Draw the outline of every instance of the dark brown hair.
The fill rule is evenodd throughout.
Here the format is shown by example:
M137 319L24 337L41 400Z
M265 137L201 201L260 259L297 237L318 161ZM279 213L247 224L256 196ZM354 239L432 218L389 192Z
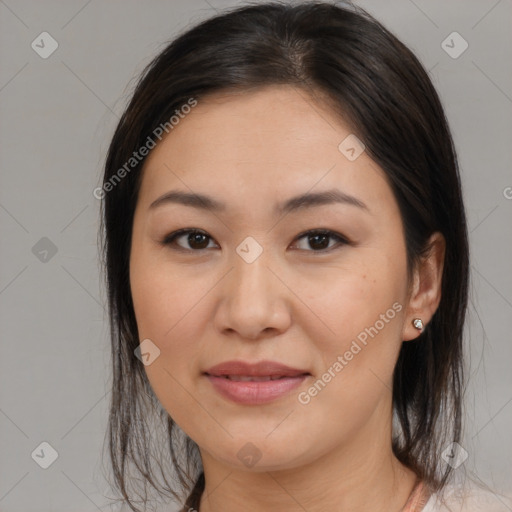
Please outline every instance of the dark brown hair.
M446 250L442 282L442 297L438 310L417 340L402 345L394 373L393 398L395 426L393 449L396 457L437 490L446 483L452 469L441 461L441 453L448 443L460 440L463 390L462 337L467 304L469 256L465 213L455 149L440 100L424 68L410 50L364 10L351 6L343 7L326 2L256 3L226 11L193 27L168 44L145 69L113 135L106 160L103 186L112 181L137 149L144 146L156 127L167 122L176 110L193 98L198 101L216 92L245 91L268 85L285 84L309 92L339 115L363 142L370 157L384 170L399 206L404 226L409 277L417 261L428 253L428 237L437 230L445 236ZM129 499L129 486L139 479L146 494L147 483L162 495L177 496L177 491L189 493L197 482L195 495L199 495L205 483L196 443L185 435L159 404L150 387L142 364L133 353L139 343L129 281L129 265L132 224L144 163L143 159L102 195L102 252L108 295L113 364L113 382L109 423L109 449L115 485L133 510L138 510ZM151 417L163 428L160 436L150 432ZM165 438L167 442L152 449L150 444ZM137 474L129 478L130 464ZM154 469L157 461L162 483ZM168 470L160 463L171 460ZM168 483L172 472L176 484Z

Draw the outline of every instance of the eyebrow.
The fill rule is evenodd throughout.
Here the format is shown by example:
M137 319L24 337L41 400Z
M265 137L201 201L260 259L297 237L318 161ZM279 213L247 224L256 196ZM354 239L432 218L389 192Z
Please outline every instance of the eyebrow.
M306 193L296 196L276 205L274 212L280 215L313 207L324 205L339 203L353 206L370 213L368 206L361 200L353 196L336 189L312 193ZM187 192L178 190L174 190L166 193L152 202L148 209L152 209L165 204L174 203L205 210L210 210L214 212L218 212L227 210L225 204L209 196L201 194Z

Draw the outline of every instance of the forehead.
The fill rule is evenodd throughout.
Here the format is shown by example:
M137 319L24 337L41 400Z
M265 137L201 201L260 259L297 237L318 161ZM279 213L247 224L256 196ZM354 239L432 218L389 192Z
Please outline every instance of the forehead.
M363 152L356 160L350 161L338 146L352 134L350 127L331 111L326 104L318 101L305 91L288 86L270 86L256 91L237 93L220 93L201 100L149 154L144 166L144 175L140 195L141 201L151 202L160 194L173 187L223 197L229 197L242 206L257 195L263 199L273 197L276 203L295 193L300 195L313 187L322 188L340 187L348 194L363 193L371 202L371 195L382 194L381 187L386 187L383 171Z
M350 133L350 129L328 111L327 107L317 103L306 91L287 86L275 85L249 92L227 93L220 93L201 99L191 112L182 118L165 140L174 139L174 146L179 145L181 151L194 147L197 151L186 156L190 159L213 156L226 158L235 161L261 161L271 157L278 162L294 160L300 161L304 156L311 154L312 144L320 144L324 149L331 148L332 154L336 154L340 136ZM157 157L160 151L156 150L151 157Z

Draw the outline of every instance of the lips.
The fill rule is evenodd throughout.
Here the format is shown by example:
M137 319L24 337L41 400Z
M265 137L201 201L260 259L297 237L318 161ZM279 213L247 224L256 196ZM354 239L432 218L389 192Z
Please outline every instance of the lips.
M204 374L218 393L229 400L239 404L252 405L258 405L273 401L288 394L302 383L310 374L307 370L294 368L280 363L269 361L264 361L252 364L241 361L229 361L217 365L207 370Z
M222 377L231 380L235 381L254 382L261 382L273 380L278 380L286 377L280 375L278 376L258 376L236 375L221 375L217 377Z
M283 364L271 361L263 361L255 363L249 363L242 361L227 361L214 366L207 370L206 374L217 377L227 377L236 380L242 380L242 378L255 378L252 380L274 380L285 377L294 377L309 374L308 370L294 368Z

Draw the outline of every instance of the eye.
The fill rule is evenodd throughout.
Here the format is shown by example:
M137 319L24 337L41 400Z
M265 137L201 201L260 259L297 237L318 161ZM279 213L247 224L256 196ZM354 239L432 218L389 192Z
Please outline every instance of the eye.
M167 246L174 246L178 250L198 251L208 249L209 241L214 240L205 232L198 229L181 229L168 235L161 243ZM296 240L306 239L308 245L314 250L308 252L328 252L337 246L335 244L331 246L330 241L335 240L338 246L345 245L350 243L347 239L338 233L328 230L317 229L308 231L298 236ZM184 240L183 244L188 244L188 247L177 242L181 239ZM308 250L303 247L299 250Z
M334 231L317 229L309 231L297 237L297 240L306 239L306 243L314 250L308 252L329 252L331 249L336 248L336 244L330 246L329 242L334 239L337 243L337 245L345 245L351 243L344 237Z
M168 235L162 242L163 245L178 245L178 249L200 251L208 248L208 242L212 238L206 233L197 229L182 229ZM184 239L189 246L187 247L177 243L178 239Z

